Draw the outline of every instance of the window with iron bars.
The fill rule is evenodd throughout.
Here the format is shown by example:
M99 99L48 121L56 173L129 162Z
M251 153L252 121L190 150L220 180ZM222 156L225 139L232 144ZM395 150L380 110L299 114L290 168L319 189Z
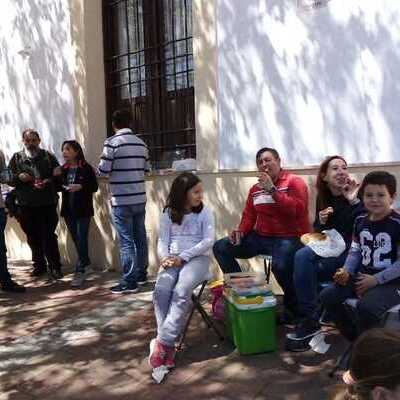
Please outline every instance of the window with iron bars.
M176 159L195 158L194 74L192 24L192 0L103 0L104 43L107 98L107 112L109 122L113 111L120 108L131 107L133 118L133 129L148 145L153 165L156 169L169 168Z

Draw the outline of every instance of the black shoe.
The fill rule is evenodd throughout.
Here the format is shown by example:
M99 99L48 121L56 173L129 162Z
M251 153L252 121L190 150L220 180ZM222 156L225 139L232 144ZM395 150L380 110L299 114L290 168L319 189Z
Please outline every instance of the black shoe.
M39 267L35 267L31 272L31 276L36 277L38 277L45 274L47 272L46 269L46 268Z
M1 285L1 287L2 291L6 292L21 293L25 292L26 290L24 286L20 285L13 281L11 281Z
M60 268L56 268L54 269L50 269L50 271L49 273L52 278L56 280L61 279L63 278L63 274Z
M110 288L111 292L115 294L134 293L138 292L139 290L138 286L136 285L129 286L127 285L119 284L115 286Z
M288 334L286 339L285 346L286 351L295 352L303 352L307 351L311 349L311 346L309 345L310 339L296 340L294 340L288 337L291 334Z
M290 336L294 340L299 340L310 339L314 336L321 332L320 326L318 322L310 319L303 319L297 324L295 328L295 333L286 335L289 337Z
M286 350L294 352L301 352L309 350L312 347L308 344L314 336L321 332L319 323L313 320L307 319L303 319L300 323L296 325L294 333L290 333L286 335L286 341L285 346Z

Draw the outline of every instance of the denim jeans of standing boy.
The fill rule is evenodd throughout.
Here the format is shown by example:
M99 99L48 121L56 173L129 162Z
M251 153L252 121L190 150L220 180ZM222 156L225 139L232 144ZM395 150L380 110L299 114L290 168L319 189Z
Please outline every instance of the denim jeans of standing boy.
M285 307L295 314L297 313L297 304L293 281L293 260L295 252L301 245L298 237L268 237L262 236L253 231L244 237L239 245L233 245L228 238L224 238L217 241L214 245L213 249L214 255L224 273L236 272L240 272L241 268L236 259L248 259L261 254L272 256L272 270L279 284L282 288L284 292L284 301Z
M116 206L112 207L112 213L114 225L117 231L119 239L120 256L122 267L122 276L120 283L129 287L135 287L138 281L146 280L147 276L147 260L148 256L147 239L145 225L145 204L133 205Z
M85 272L85 267L91 264L89 256L88 239L89 230L91 218L89 217L81 218L77 218L70 216L65 217L65 221L74 243L76 249L78 254L78 261L75 268L75 272Z

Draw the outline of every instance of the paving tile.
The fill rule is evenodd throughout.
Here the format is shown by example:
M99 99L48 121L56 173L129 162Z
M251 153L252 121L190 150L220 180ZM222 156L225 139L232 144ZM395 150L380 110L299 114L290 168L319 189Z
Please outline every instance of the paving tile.
M92 282L82 290L71 290L68 275L62 282L50 285L42 280L32 280L26 268L20 270L16 267L13 271L19 281L25 282L30 290L22 296L0 294L0 302L3 317L0 321L0 400L90 400L137 400L170 400L190 399L244 400L253 399L318 400L325 397L337 380L328 378L327 373L337 355L341 353L346 343L334 332L328 339L334 347L325 355L318 355L312 352L294 354L283 351L284 337L288 329L279 326L278 352L249 356L240 356L229 341L219 341L212 330L208 329L196 313L192 321L183 350L177 355L177 368L168 375L164 383L158 385L153 382L147 360L149 340L155 336L155 323L152 306L152 293L150 284L142 293L125 296L113 296L108 289L119 276L115 273L96 274Z

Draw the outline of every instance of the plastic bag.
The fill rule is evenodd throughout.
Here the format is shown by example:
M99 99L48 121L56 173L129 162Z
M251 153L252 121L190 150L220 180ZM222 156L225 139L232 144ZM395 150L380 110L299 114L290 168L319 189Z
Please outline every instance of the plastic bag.
M224 303L223 292L224 288L223 281L216 281L210 285L210 289L212 296L212 317L216 320L223 320L224 318Z

